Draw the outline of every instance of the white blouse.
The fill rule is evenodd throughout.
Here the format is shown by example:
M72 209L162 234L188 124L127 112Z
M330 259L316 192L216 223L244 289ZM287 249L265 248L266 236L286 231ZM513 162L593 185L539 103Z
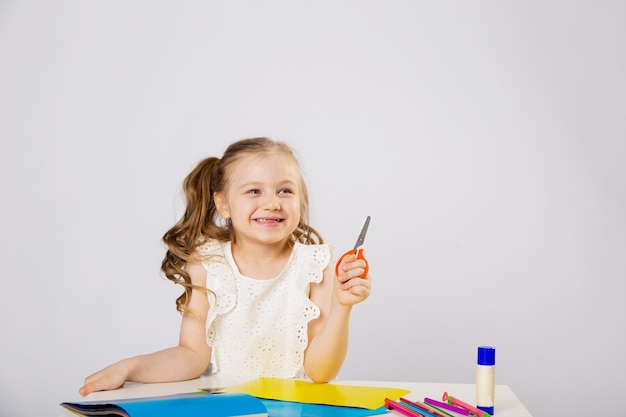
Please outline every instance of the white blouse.
M310 283L320 283L323 278L323 271L330 261L330 249L328 245L304 245L296 242L290 258L282 271L277 277L267 280L252 279L241 274L234 261L230 242L209 241L199 249L203 255L217 255L203 263L207 273L207 287L211 292L209 296L210 308L207 320L207 342L212 348L212 372L230 376L255 378L260 377L305 378L303 365L304 353L308 343L307 323L320 316L320 309L309 299Z

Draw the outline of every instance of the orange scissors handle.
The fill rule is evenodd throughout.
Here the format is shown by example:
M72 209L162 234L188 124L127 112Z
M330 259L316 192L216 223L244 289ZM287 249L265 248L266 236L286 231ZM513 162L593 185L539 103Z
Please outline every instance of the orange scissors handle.
M362 248L357 249L359 250L355 249L350 250L342 255L337 262L336 265L335 272L336 270L336 275L339 275L339 266L345 257L352 254L356 254L357 255L357 259L361 259L365 261L365 268L364 272L358 277L364 278L367 274L369 270L369 264L367 260L364 255L364 252Z

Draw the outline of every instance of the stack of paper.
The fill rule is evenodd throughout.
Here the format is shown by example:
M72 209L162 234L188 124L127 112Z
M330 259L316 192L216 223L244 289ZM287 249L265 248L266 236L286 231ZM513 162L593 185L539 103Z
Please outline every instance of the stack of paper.
M60 404L76 414L87 416L162 417L180 416L185 417L249 417L253 416L288 417L313 416L320 417L362 417L386 413L385 398L397 399L407 394L409 390L393 388L342 385L329 383L321 384L299 380L275 378L259 378L242 384L219 390L203 388L198 392L146 398L137 398L103 402L99 401L88 401Z

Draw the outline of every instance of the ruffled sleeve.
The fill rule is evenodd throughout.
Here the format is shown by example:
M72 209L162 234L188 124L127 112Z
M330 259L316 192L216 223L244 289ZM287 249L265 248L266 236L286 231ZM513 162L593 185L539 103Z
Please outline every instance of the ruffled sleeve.
M309 283L311 282L320 283L323 278L323 271L329 263L331 255L329 245L304 245L297 242L294 250L299 252L296 257L298 261L298 271L300 271L299 278Z
M296 253L297 269L296 283L298 296L296 304L290 312L296 321L294 324L297 332L297 339L302 352L308 344L308 335L307 328L310 321L319 317L320 313L319 307L313 303L309 297L311 283L320 283L323 278L323 271L330 262L331 254L329 246L325 245L304 245L297 242L293 249Z
M213 322L218 314L223 314L233 309L236 302L236 284L234 274L225 257L225 251L230 244L227 242L210 241L198 248L205 259L203 265L207 272L207 281L206 286L209 291L209 300L210 306L206 322L207 334L207 341L210 346L213 344L214 334L212 327Z

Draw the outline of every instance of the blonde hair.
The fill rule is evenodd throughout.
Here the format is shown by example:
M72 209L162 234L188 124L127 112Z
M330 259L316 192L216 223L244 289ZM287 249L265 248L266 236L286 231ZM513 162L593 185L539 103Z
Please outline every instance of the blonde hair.
M244 157L254 155L284 154L291 158L299 169L299 163L291 148L286 143L263 137L240 140L231 144L226 150L221 158L209 157L201 160L183 181L183 191L186 204L185 212L179 221L165 233L162 239L168 249L162 262L161 269L167 279L184 287L184 292L176 299L176 309L182 313L187 312L187 305L194 287L189 276L184 268L188 261L197 261L197 247L208 240L231 241L234 235L231 223L222 221L217 212L214 199L214 193L222 193L226 189L233 165ZM321 235L309 225L309 211L308 190L299 170L300 201L300 221L292 236L291 245L296 241L305 244L324 243Z

